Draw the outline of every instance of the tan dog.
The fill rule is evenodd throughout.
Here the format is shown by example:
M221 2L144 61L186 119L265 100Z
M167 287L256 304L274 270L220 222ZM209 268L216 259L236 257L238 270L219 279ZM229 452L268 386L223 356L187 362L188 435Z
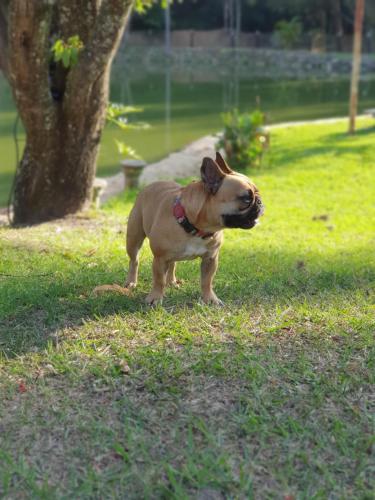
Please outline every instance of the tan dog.
M127 233L127 250L130 260L129 270L125 286L131 288L136 286L139 262L138 257L139 251L146 236L150 239L150 246L154 256L153 265L153 287L146 299L147 304L161 304L166 286L177 284L175 273L175 261L188 260L201 256L201 285L203 301L208 304L222 304L213 291L212 284L218 265L218 256L223 237L223 229L227 227L249 229L254 227L263 212L263 206L257 189L248 178L231 170L218 152L215 161L204 157L201 168L201 181L192 183L185 187L173 182L156 182L146 187L138 196L129 217Z

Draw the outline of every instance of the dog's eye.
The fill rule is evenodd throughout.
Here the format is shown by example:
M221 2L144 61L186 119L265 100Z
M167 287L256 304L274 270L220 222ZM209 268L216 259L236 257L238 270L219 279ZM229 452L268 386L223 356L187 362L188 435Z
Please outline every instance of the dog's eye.
M252 200L252 197L249 192L248 194L243 195L239 197L239 199L241 203L247 205L245 206L249 206Z

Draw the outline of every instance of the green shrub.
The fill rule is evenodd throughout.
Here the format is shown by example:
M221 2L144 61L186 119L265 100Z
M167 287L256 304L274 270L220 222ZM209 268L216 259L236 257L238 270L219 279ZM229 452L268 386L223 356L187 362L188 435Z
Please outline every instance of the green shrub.
M259 110L249 113L240 114L236 108L232 111L222 115L224 127L223 135L218 142L217 146L224 149L228 162L234 169L243 170L248 167L260 166L264 152L269 144L269 134L264 128L265 117L263 113Z
M276 25L275 32L279 39L284 49L289 49L295 47L302 33L302 25L298 18L294 17L289 21L284 20L280 20Z

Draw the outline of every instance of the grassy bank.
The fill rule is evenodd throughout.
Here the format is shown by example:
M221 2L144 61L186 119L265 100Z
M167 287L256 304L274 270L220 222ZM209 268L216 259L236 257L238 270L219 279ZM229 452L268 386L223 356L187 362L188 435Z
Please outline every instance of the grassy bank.
M250 232L227 230L215 290L226 305L222 308L210 308L199 304L199 261L180 263L176 274L185 281L181 289L169 291L163 308L147 309L143 303L151 282L151 256L148 248L143 249L139 287L130 297L108 295L93 297L92 290L97 284L122 283L127 266L124 245L127 216L133 197L112 200L102 212L24 229L0 228L0 496L11 498L246 498L372 498L374 464L372 406L374 367L375 190L373 184L374 122L364 119L355 138L345 135L346 124L304 126L273 131L267 166L251 175L263 194L266 210L261 226Z
M267 124L346 115L349 83L348 79L349 69L345 68L345 77L327 77L323 79L306 78L302 80L288 77L277 78L274 65L262 63L262 67L271 73L271 78L261 78L262 69L255 70L252 56L247 57L247 64L238 66L245 72L240 79L237 70L228 71L229 65L219 66L219 72L196 56L186 65L169 73L163 64L152 59L153 65L160 69L156 74L148 74L138 55L138 64L127 66L119 61L114 67L111 79L111 100L138 106L144 109L142 113L129 116L131 121L141 120L151 124L148 130L130 130L124 133L113 125L107 125L103 132L98 163L98 176L109 176L119 172L121 157L117 151L115 140L124 141L132 147L149 163L160 159L207 134L215 133L222 128L221 113L236 107L242 110L254 110L255 102L261 102L261 107L267 116ZM16 146L14 140L16 114L9 87L0 76L0 209L7 205L16 165ZM375 77L367 76L361 82L359 101L359 111L373 107L375 96ZM21 124L18 122L17 135L20 156L24 148L25 138ZM188 70L192 63L195 69ZM137 67L141 69L137 77ZM226 76L221 72L226 69Z

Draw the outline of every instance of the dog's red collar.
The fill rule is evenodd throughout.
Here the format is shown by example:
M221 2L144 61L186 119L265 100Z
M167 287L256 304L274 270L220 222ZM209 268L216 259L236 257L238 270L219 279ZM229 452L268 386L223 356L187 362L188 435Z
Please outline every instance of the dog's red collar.
M194 236L197 236L204 239L211 237L215 233L210 233L202 231L197 228L192 224L191 224L186 215L184 207L182 206L180 197L176 197L173 208L173 214L177 221L183 228L186 232Z

